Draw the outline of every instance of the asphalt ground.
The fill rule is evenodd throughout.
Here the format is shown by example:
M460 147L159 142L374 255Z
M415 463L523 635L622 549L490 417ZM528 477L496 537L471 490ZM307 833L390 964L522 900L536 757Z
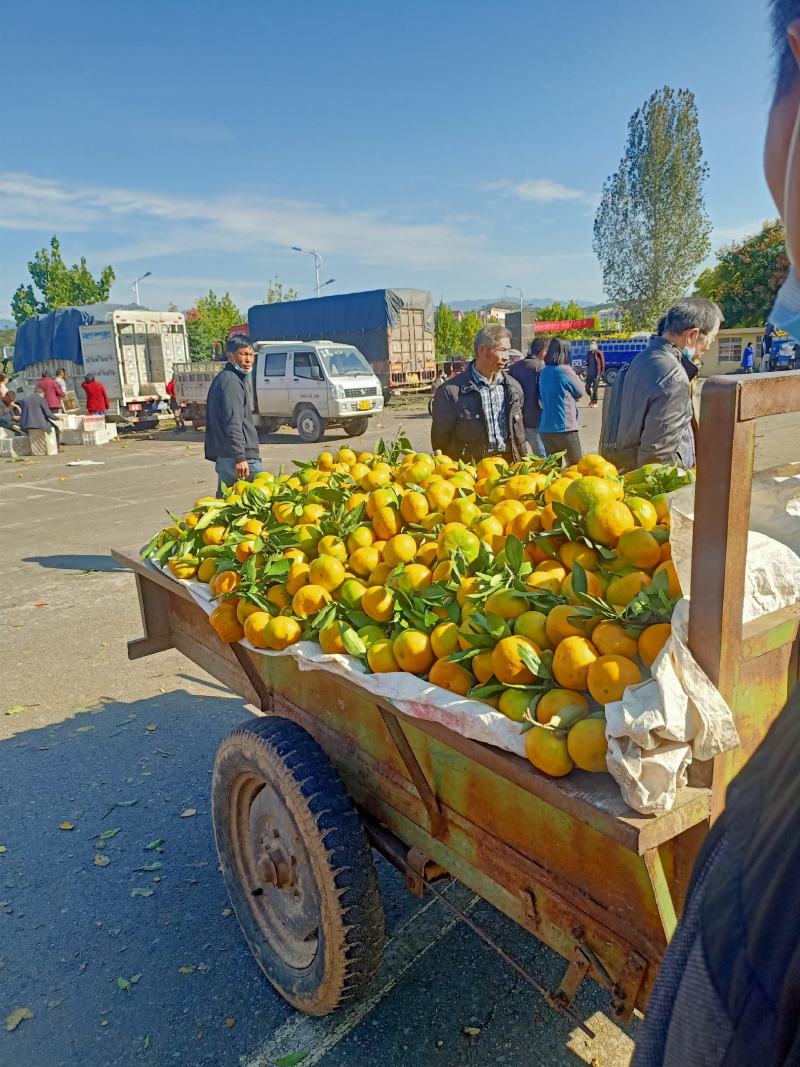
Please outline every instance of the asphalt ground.
M304 1053L304 1067L487 1064L618 1067L628 1063L636 1024L623 1031L600 1014L607 998L594 984L584 982L575 1009L598 1033L592 1042L551 1010L438 903L407 897L400 876L381 860L378 864L387 923L386 961L371 998L345 1013L315 1021L294 1012L270 989L250 954L230 909L217 865L209 813L210 776L217 744L253 711L175 651L129 663L125 641L142 633L133 577L110 561L109 547L139 545L166 521L166 509L181 511L215 486L212 466L203 460L201 435L163 431L148 438L131 436L97 449L69 448L56 457L0 463L0 534L3 568L0 603L3 693L0 720L0 1021L20 1007L33 1013L12 1031L0 1027L0 1067L106 1067L138 1063L270 1067L283 1057ZM455 886L448 892L546 987L558 986L564 963L488 905ZM429 447L430 422L422 401L390 407L360 442L404 430L417 448ZM796 453L798 422L791 416L759 441L759 466L784 461ZM322 445L304 445L288 430L270 437L261 454L270 470L315 455ZM584 448L596 446L601 411L582 409ZM325 447L346 440L340 430L330 432ZM70 467L77 458L98 465Z

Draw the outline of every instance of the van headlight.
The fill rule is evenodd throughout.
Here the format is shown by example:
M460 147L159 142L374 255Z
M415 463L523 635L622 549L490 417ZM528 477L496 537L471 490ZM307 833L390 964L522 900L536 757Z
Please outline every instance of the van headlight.
M342 386L333 384L332 387L332 395L334 399L339 400L345 400L345 390Z

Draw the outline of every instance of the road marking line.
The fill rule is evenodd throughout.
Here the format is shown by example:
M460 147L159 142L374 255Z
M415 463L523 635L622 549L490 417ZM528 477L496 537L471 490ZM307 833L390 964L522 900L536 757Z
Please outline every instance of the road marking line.
M377 986L371 994L344 1012L319 1019L297 1013L280 1026L268 1040L253 1052L240 1058L240 1067L272 1067L276 1059L297 1052L306 1052L302 1067L313 1067L346 1037L386 996L407 972L458 923L457 917L448 912L443 914L437 909L433 916L427 914L436 901L432 900L421 908L387 940L384 952L384 962ZM475 896L469 897L465 888L455 884L448 895L464 897L455 901L465 913L471 912L481 898Z

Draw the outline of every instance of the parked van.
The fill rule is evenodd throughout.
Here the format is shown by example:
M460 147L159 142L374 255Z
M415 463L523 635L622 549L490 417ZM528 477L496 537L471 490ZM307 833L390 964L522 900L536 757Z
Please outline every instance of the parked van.
M361 436L367 431L370 418L384 409L381 383L358 348L325 340L305 342L289 341L255 342L256 362L251 376L253 409L257 425L264 433L275 432L282 424L294 427L305 442L319 442L328 427L341 426L349 436ZM212 380L225 363L210 362L183 364L175 368L176 398L186 406L185 419L204 426L206 397Z

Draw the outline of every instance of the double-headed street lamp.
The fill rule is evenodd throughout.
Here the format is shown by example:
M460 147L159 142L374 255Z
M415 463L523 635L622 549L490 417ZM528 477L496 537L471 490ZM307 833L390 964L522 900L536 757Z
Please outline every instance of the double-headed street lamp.
M517 288L519 293L519 302L520 314L523 310L523 289L520 287L515 287L507 283L504 287L506 289L512 289Z
M331 278L320 284L320 270L322 263L322 258L318 250L307 250L297 246L291 246L292 250L311 255L314 257L315 265L315 296L319 297L321 288L334 283L336 278Z
M135 302L137 306L140 304L139 293L139 282L150 276L152 272L148 271L133 280L132 286L135 298Z

